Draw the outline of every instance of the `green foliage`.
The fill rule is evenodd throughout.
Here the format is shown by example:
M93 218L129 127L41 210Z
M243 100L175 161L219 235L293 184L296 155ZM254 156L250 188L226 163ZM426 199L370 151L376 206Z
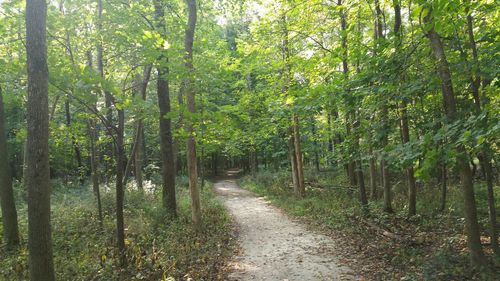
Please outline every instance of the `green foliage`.
M215 198L210 184L202 191L204 233L196 236L191 226L189 192L185 185L180 185L178 189L178 218L168 218L161 204L161 192L145 193L131 190L126 192L125 216L127 225L126 234L128 265L124 268L119 267L114 242L114 196L112 191L103 193L104 223L102 230L97 215L95 199L89 187L76 185L70 186L53 182L52 207L53 247L57 277L61 280L115 280L124 276L129 280L165 280L169 277L180 279L188 276L196 280L207 278L214 280L222 280L221 266L232 252L233 238L231 232L231 219L219 200ZM0 280L26 280L28 275L26 246L25 241L18 252L7 253L2 247L0 253L3 257L0 269ZM27 210L23 199L18 198L21 236L26 237L27 226L25 216Z
M360 215L360 209L356 199L350 190L344 189L312 188L308 189L304 198L297 198L290 185L290 175L285 172L274 173L268 172L261 172L254 176L247 176L240 180L243 187L259 194L265 195L272 202L294 216L305 217L316 223L330 227L334 229L342 229L347 232L349 227L347 221L347 217L351 215ZM316 180L310 179L316 185L325 187L326 182L324 177Z
M63 277L114 279L118 274L111 236L115 201L108 191L103 198L106 219L104 235L100 235L90 192L77 187L67 190L76 176L88 177L90 168L90 126L93 122L99 138L94 143L99 153L103 177L113 182L113 134L117 119L116 108L125 111L125 155L130 156L137 121L142 120L145 130L145 176L155 187L161 184L158 130L160 117L155 89L156 67L168 67L171 111L161 118L170 118L180 171L185 168L185 121L194 122L200 165L210 166L212 159L246 165L252 152L266 166L273 165L280 173L262 173L242 181L248 188L267 195L274 202L295 215L304 216L333 228L357 231L352 225L352 217L361 217L357 191L336 186L348 186L347 179L339 176L314 175L308 179L309 188L304 198L296 199L289 187L289 141L292 113L299 119L300 142L306 166L318 161L321 169L330 170L359 160L365 172L370 160L385 160L393 177L394 207L401 212L408 210L404 170L413 166L418 186L418 211L422 217L417 223L431 226L459 219L463 207L458 192L452 187L447 204L446 218L441 221L433 216L438 206L436 182L444 165L449 179L454 184L457 158L465 157L479 168L476 179L481 171L478 155L486 151L497 169L500 162L500 94L499 81L500 49L498 0L475 1L379 1L382 14L382 36L375 39L376 31L373 1L278 0L209 0L198 3L200 10L194 45L194 73L186 73L184 63L185 1L162 1L166 30L156 29L155 7L151 1L104 1L102 18L98 19L95 0L48 1L48 42L51 176L58 182L54 196L54 225L56 261ZM188 230L188 207L185 191L181 191L180 217L173 221L165 219L156 190L153 196L128 191L126 208L128 255L132 258L129 273L137 278L163 278L161 270L178 277L199 260L204 263L201 251L215 248L213 240L201 241ZM24 1L6 0L0 2L0 81L4 94L10 167L18 183L22 181L25 138L26 67ZM443 40L456 99L457 116L453 121L445 118L439 77L426 34L432 27ZM206 193L204 207L208 232L221 234L215 227L228 219ZM194 75L197 113L187 113L182 81L189 75ZM145 100L139 95L137 82L147 65L154 65ZM372 200L369 204L373 219L389 225L395 217L382 214L381 200ZM481 225L486 225L486 197L483 184L476 186ZM24 248L17 257L8 259L10 269L24 276L26 252ZM455 262L444 248L444 257L436 256L436 268L428 267L428 272L441 272L446 264ZM481 110L477 111L470 81L481 78L480 91ZM395 2L403 6L401 36L395 33ZM471 16L472 30L478 50L475 58L468 32L468 16ZM421 252L403 249L398 254L398 263ZM408 119L409 142L402 141L401 120ZM97 45L102 45L103 73L98 69ZM106 93L112 94L115 102L109 110L106 106ZM79 148L83 165L78 167L75 149ZM423 20L432 9L432 17L427 24ZM187 185L187 177L178 178L181 185ZM461 228L450 226L454 233L461 233ZM24 199L24 188L15 190ZM170 250L178 255L168 259ZM81 277L82 272L95 275ZM160 228L168 220L168 228Z

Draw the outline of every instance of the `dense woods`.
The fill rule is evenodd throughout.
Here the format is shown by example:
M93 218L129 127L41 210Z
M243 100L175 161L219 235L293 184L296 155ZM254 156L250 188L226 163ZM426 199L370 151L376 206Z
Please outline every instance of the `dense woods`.
M494 280L499 272L499 207L500 163L499 1L417 0L369 1L353 0L156 0L152 1L82 0L8 0L0 1L0 191L1 215L0 280L164 280L190 278L197 280L224 280L224 265L232 252L231 220L213 192L211 182L229 168L243 171L242 187L267 196L284 211L345 235L357 243L345 243L353 255L361 255L359 243L375 244L373 258L356 258L368 267L381 264L384 270L359 269L367 280Z

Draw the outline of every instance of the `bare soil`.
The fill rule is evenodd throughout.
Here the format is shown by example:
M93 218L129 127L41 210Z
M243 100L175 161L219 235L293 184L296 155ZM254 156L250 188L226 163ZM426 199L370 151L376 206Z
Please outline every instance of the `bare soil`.
M271 206L264 198L255 196L254 194L239 187L234 179L226 179L215 182L215 189L232 215L238 227L241 250L231 263L232 271L229 276L229 280L285 280L292 281L315 280L359 280L348 267L340 262L341 258L336 253L336 242L331 238L312 231L305 225L297 221L293 220L276 208Z

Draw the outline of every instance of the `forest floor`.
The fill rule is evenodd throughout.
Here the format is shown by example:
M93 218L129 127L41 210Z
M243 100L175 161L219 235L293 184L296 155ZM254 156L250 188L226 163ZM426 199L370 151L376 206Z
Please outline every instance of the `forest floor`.
M312 231L300 222L291 219L280 210L272 206L262 197L258 197L252 193L239 187L234 179L225 179L215 182L215 189L232 215L238 228L241 250L231 264L232 271L229 276L229 280L357 280L353 272L341 262L336 252L336 241L329 237Z
M125 212L127 256L128 262L126 267L119 266L115 245L115 197L113 188L102 188L102 202L104 219L102 228L99 223L94 195L90 185L81 185L77 182L64 183L58 180L52 182L53 191L51 199L52 219L52 231L54 262L57 280L87 281L92 280L121 280L125 281L156 280L226 280L227 266L228 260L233 254L234 237L231 217L213 190L212 183L206 181L206 186L201 192L203 224L203 235L196 234L192 227L190 201L187 177L177 177L177 189L178 217L174 220L165 213L162 204L161 175L154 174L151 181L145 182L146 192L137 191L134 182L130 182L125 195ZM28 280L27 215L27 209L25 189L17 181L15 189L19 216L19 224L22 241L21 246L17 251L7 251L0 242L0 281ZM2 227L0 223L0 238L2 235ZM111 181L109 186L115 185Z

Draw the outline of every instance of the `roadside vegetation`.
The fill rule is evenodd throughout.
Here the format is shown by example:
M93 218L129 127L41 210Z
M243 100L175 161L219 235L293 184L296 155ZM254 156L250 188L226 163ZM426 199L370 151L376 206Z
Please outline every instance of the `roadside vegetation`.
M306 195L302 198L296 196L291 185L290 173L261 171L255 175L245 175L240 181L243 188L265 196L274 205L282 209L289 215L303 219L314 228L325 232L338 239L339 253L357 271L370 280L497 280L500 273L500 260L496 260L496 267L491 271L475 271L470 269L467 252L462 205L459 186L455 183L449 187L449 196L445 210L441 211L439 199L434 196L439 187L435 182L419 186L420 199L417 204L419 212L418 216L407 217L407 202L404 188L395 186L394 206L395 214L387 214L383 209L383 204L379 201L370 201L368 213L364 213L360 207L357 189L350 188L344 173L332 171L317 172L311 169L306 171ZM476 189L479 221L482 231L482 238L488 256L492 256L487 233L488 225L487 192L485 185L478 185ZM496 200L496 207L500 208L500 200ZM500 193L500 188L496 186L495 191Z
M71 183L53 182L52 218L54 260L57 271L56 280L174 280L188 280L225 280L226 260L232 253L234 242L231 227L231 219L219 200L215 197L211 182L207 184L200 194L204 203L203 216L203 234L198 236L192 228L189 192L187 188L187 178L178 177L178 217L174 219L170 218L161 206L161 190L152 184L148 192L141 192L133 188L135 184L130 184L126 194L125 211L127 224L126 239L128 264L121 269L116 256L114 233L114 193L110 191L103 193L103 211L104 219L102 227L97 216L95 199L90 186ZM4 248L0 248L2 263L0 270L0 280L28 280L27 256L28 252L26 240L22 239L21 245L17 252L9 252ZM26 237L27 229L27 208L24 190L19 184L15 189L19 214L20 237ZM0 236L3 231L0 223Z

